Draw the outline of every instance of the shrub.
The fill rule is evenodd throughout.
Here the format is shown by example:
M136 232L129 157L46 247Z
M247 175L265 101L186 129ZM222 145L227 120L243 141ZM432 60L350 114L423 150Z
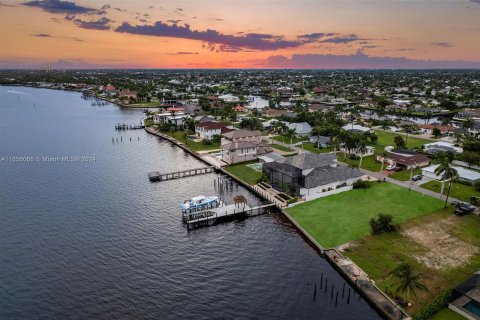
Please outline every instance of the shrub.
M413 320L427 320L431 318L431 317L442 309L447 306L451 298L453 290L449 289L444 291L437 295L433 302L431 303L425 308L413 316Z
M287 204L292 204L296 202L297 202L298 198L297 200L297 197L294 197L290 199L287 201Z
M377 217L372 217L369 222L371 229L372 234L390 233L398 230L398 225L394 224L393 221L393 216L380 213Z
M478 181L474 183L474 186L476 191L480 191L480 181Z
M352 185L353 189L366 189L371 187L371 183L367 181L361 180L356 180Z

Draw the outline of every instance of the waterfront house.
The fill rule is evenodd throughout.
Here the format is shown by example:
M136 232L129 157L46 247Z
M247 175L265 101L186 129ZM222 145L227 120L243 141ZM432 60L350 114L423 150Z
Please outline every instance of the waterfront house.
M157 113L153 115L153 118L154 124L159 124L161 125L166 123L170 123L174 124L178 126L183 125L185 118L189 117L189 116L182 112L174 113L176 112L166 112L162 113Z
M264 155L271 152L273 150L266 143L262 141L262 136L261 131L239 130L227 132L222 134L223 137L221 141L222 155L222 160L230 164L244 162L254 160L258 158L258 156Z
M399 167L408 170L412 168L423 167L428 166L430 159L424 154L409 150L402 149L400 150L390 151L386 151L385 155L381 154L377 155L377 160L393 167Z
M288 192L309 200L335 193L350 190L354 182L358 180L368 178L361 171L344 166L337 166L337 157L334 153L314 154L302 153L295 156L288 157L263 164L263 171L268 177L270 183L274 188L283 192Z
M195 132L196 136L202 139L207 140L212 140L214 136L219 135L232 131L235 129L229 128L229 124L210 121L205 121L207 122L202 122L198 123L195 127Z
M456 155L463 153L463 149L460 147L456 147L453 143L441 141L437 141L432 143L426 144L424 146L425 153L432 155L436 155L439 152L446 152L448 151L453 153Z
M346 125L345 125L342 127L344 130L361 133L370 132L372 129L368 127L366 127L356 124L351 123Z

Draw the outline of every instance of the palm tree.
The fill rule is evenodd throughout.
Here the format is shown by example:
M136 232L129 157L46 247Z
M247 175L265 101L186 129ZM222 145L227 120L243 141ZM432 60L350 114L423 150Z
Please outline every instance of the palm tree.
M317 149L320 149L320 136L322 136L323 128L320 126L315 126L312 131L312 134L316 136L317 136Z
M293 144L293 138L295 137L296 133L296 129L294 128L290 129L288 127L285 133L286 137L290 139L290 144Z
M450 180L446 198L445 201L445 209L447 206L448 200L451 187L452 184L455 179L458 178L458 173L456 169L451 166L450 161L448 157L445 157L441 164L433 171L437 175L443 175L442 184L442 192L443 194L444 185L446 180L448 179Z
M288 129L288 127L285 123L278 121L277 124L277 133L282 136L282 141L284 144L284 136L285 136Z
M390 273L392 275L397 279L397 287L395 290L395 294L399 294L405 298L416 297L416 291L419 290L428 291L427 287L423 284L420 281L423 275L420 273L416 273L411 265L407 263L401 263L394 268Z
M303 134L300 138L301 143L302 147L302 153L304 153L304 143L307 141L309 141L309 137L304 135Z
M357 151L360 153L360 157L359 168L360 169L362 164L364 152L365 154L367 150L366 145L366 140L367 139L363 138L359 140L358 143Z
M336 154L336 150L338 146L338 137L334 135L335 136L331 136L330 141L330 145L333 146L334 150L333 148L333 153Z

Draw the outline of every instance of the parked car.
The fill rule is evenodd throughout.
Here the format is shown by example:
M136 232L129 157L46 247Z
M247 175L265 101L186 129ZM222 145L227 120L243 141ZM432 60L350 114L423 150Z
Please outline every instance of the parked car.
M452 201L451 204L453 206L457 209L455 209L455 214L460 216L468 214L474 211L475 211L476 207L474 205L459 201Z
M391 165L388 165L386 168L386 170L391 171L395 169L395 166Z
M415 175L412 177L412 181L418 181L422 179L422 175Z
M473 205L478 206L480 206L480 198L475 196L472 196L471 199L470 203Z

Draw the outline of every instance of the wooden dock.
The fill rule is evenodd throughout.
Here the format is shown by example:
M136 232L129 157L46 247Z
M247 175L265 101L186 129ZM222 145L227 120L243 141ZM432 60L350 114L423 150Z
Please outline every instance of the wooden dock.
M142 124L133 124L117 123L115 126L115 130L137 130L145 128L146 127Z
M206 174L214 172L215 168L210 166L206 167L194 169L190 169L174 172L168 173L152 172L148 173L148 177L151 182L165 181L170 180L189 177L194 176Z
M268 208L275 207L275 204L268 204L255 207L250 207L246 204L233 204L229 205L225 205L201 211L184 214L183 219L186 224L188 230L196 228L212 226L220 222L237 218L243 218L266 214Z

